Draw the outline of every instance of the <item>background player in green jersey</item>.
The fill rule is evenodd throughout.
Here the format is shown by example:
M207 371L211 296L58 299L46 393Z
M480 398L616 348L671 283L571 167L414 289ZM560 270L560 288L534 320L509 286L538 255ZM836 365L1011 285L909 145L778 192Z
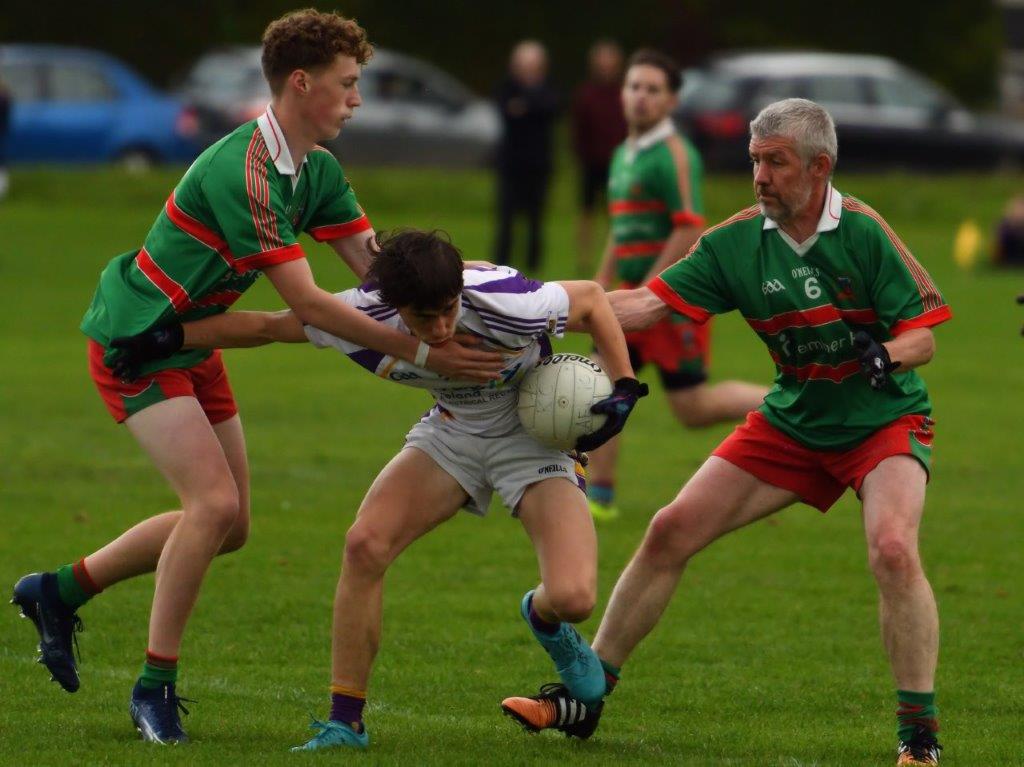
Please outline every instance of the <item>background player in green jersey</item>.
M861 500L869 563L879 589L882 636L897 688L898 765L936 765L939 753L934 687L939 631L936 603L921 563L917 541L930 465L932 436L931 403L916 368L929 362L936 348L931 327L950 318L951 312L930 277L884 220L861 201L843 196L830 184L838 150L833 120L822 107L803 99L790 99L767 106L751 124L750 150L757 204L705 232L687 257L642 287L609 295L625 331L650 326L674 310L702 322L713 314L738 309L767 346L777 368L775 384L762 405L720 445L674 499L655 514L639 549L618 581L593 645L613 687L622 665L663 614L689 559L721 536L802 500L824 512L851 486ZM506 704L534 726L562 726L548 697L510 699ZM591 707L588 732L593 730L601 707Z
M702 160L692 145L675 130L671 117L681 83L680 68L668 55L644 48L630 58L622 91L622 102L629 133L628 139L616 149L611 162L608 193L611 228L604 256L596 280L606 288L640 286L685 255L704 228ZM707 384L707 368L710 346L710 324L695 322L685 316L673 315L627 337L634 370L652 362L657 368L672 412L685 426L696 428L741 418L759 405L767 390L764 386L735 381ZM588 490L592 514L599 520L615 518L614 492L618 447L617 438L591 454Z
M139 381L121 381L111 372L118 350L109 348L113 338L225 311L263 272L301 320L376 350L426 366L441 374L483 381L494 379L502 365L500 356L451 344L434 349L341 303L316 285L297 237L302 230L331 245L360 278L371 260L367 243L374 234L335 158L316 143L333 138L361 103L358 85L361 69L372 53L364 29L336 14L306 10L289 14L269 25L263 39L263 68L272 90L272 102L263 116L243 125L204 152L184 176L154 224L141 249L115 258L104 270L92 304L81 325L89 340L91 374L112 415L129 429L180 498L180 509L146 519L96 552L53 573L31 574L17 582L13 600L38 627L43 662L63 688L73 693L80 684L71 645L79 623L76 610L96 593L126 578L157 570L145 665L131 696L131 716L145 739L157 742L184 741L175 689L179 649L187 620L212 557L242 547L249 530L248 468L242 427L219 352L186 352L143 366Z

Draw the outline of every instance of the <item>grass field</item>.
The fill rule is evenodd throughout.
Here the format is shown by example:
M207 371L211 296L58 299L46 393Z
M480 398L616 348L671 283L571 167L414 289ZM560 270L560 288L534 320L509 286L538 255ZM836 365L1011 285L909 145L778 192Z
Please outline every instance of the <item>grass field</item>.
M848 494L826 517L801 505L721 541L694 561L660 627L633 656L596 737L581 744L549 734L529 738L499 715L498 701L552 679L549 664L518 617L518 599L537 577L531 548L519 525L496 506L483 521L463 514L407 551L388 576L384 639L371 690L367 720L375 744L367 754L291 755L285 749L304 740L308 713L326 714L330 609L345 531L367 486L426 405L425 395L374 379L330 352L284 346L226 354L250 443L254 524L250 544L212 567L183 646L181 692L197 701L185 723L195 742L171 751L139 744L126 713L127 696L144 652L151 576L120 584L84 608L82 691L67 696L34 664L34 631L10 609L0 616L0 764L288 764L348 760L369 764L486 764L885 765L894 757L893 688L878 636L875 599L855 498ZM956 225L970 216L987 232L1019 178L974 176L839 176L836 185L880 210L930 270L954 308L955 320L937 331L939 353L924 373L936 405L938 448L921 543L939 603L943 642L938 682L946 765L1022 765L1024 629L1020 443L1024 342L1012 297L1024 287L1024 274L956 271L949 254ZM15 173L12 198L0 205L0 340L5 365L0 393L0 587L28 571L54 567L87 553L144 516L174 506L175 499L125 431L109 420L88 377L78 323L102 266L112 255L138 245L177 176L171 172L131 178L108 171ZM592 634L612 585L657 507L667 501L729 429L687 432L673 424L657 394L641 404L629 429L620 493L625 518L601 530L601 604L585 631ZM355 169L351 177L376 227L444 226L470 259L489 257L492 188L485 174ZM772 371L768 355L737 317L725 317L716 326L713 375L767 381ZM572 276L572 189L563 175L552 202L545 277ZM750 203L746 178L710 179L706 193L713 221ZM311 261L322 285L342 288L352 282L329 250L310 244ZM238 306L245 308L280 307L268 284L259 283Z

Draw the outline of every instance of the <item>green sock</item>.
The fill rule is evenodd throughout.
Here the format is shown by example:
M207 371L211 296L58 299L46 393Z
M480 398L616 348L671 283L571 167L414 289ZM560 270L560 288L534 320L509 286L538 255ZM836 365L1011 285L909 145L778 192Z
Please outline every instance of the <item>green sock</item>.
M606 688L605 695L609 695L614 689L618 682L621 675L621 668L615 666L599 658L605 675Z
M938 710L935 704L935 692L920 692L897 690L898 706L897 714L898 726L898 736L901 741L908 741L913 735L917 725L926 726L932 732L938 732Z
M75 573L75 565L69 564L59 567L56 571L58 590L61 601L70 608L74 610L88 602L96 592L87 591L78 580Z
M139 681L142 686L148 689L154 689L167 684L175 684L177 677L177 661L161 660L156 661L147 653L147 660L143 665Z

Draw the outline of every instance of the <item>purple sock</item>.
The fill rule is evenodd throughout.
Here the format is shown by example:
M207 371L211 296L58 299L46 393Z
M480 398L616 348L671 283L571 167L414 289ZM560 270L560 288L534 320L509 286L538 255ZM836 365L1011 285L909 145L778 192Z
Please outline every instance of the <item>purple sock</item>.
M332 693L331 697L332 703L330 717L331 720L347 724L362 723L362 713L366 702L364 697L359 697L338 693Z
M559 630L561 623L549 623L539 616L532 604L532 599L529 611L529 621L532 627L540 633L551 635L554 634Z

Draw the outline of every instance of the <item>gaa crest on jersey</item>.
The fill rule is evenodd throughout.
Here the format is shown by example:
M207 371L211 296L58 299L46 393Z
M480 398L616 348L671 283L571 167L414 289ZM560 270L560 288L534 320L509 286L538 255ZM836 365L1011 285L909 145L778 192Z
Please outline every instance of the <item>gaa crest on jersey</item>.
M844 299L852 299L855 297L853 287L853 283L851 278L846 276L840 276L836 278L836 282L838 290L837 297Z

